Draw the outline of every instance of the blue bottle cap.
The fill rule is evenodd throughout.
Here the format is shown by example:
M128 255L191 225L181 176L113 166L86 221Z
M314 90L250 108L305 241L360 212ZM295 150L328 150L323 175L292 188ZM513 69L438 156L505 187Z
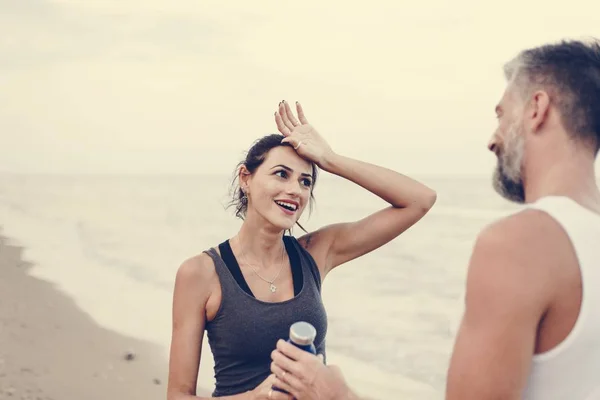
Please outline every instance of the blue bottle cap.
M316 330L313 325L307 322L300 321L291 325L289 334L290 340L299 345L309 345L313 343L317 334Z

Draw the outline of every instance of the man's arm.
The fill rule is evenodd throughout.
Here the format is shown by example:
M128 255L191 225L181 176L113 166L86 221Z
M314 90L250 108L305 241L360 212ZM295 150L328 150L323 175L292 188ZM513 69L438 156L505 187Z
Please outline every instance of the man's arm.
M538 325L549 304L549 294L548 275L544 265L548 257L548 249L544 245L544 238L540 229L544 224L543 216L537 211L525 211L490 226L480 236L475 244L468 271L466 297L466 308L456 341L448 372L446 394L446 400L519 400L526 383L535 346Z

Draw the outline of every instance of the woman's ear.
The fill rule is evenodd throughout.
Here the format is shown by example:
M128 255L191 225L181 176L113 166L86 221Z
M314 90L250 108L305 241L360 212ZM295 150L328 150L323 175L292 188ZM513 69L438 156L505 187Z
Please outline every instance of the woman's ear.
M239 169L239 177L238 175L241 190L247 195L249 191L249 186L251 175L245 165L242 165Z

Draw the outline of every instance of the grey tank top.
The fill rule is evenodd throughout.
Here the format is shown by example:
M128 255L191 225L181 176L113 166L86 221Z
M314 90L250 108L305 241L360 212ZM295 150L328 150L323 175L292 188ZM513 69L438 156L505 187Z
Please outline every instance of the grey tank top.
M212 397L218 397L239 394L253 389L263 382L270 373L271 355L279 339L288 340L289 328L294 322L303 321L311 323L317 330L315 345L317 352L325 356L325 340L327 329L327 317L321 296L321 282L320 273L312 256L291 236L284 236L284 242L293 271L302 272L294 275L294 279L301 279L302 285L293 298L286 301L274 303L261 301L245 291L238 283L225 263L224 259L231 263L233 255L220 257L214 248L205 251L213 260L220 282L222 294L221 304L214 319L206 324L206 329L210 348L213 354L216 385ZM235 267L239 268L234 258Z

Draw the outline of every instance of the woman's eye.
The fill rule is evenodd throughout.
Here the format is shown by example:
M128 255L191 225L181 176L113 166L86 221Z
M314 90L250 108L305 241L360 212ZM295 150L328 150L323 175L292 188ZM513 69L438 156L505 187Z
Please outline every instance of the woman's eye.
M310 187L312 185L312 181L309 179L305 179L304 178L303 183L306 187Z
M275 172L275 175L280 176L282 178L286 178L287 176L287 175L286 171L282 170Z

